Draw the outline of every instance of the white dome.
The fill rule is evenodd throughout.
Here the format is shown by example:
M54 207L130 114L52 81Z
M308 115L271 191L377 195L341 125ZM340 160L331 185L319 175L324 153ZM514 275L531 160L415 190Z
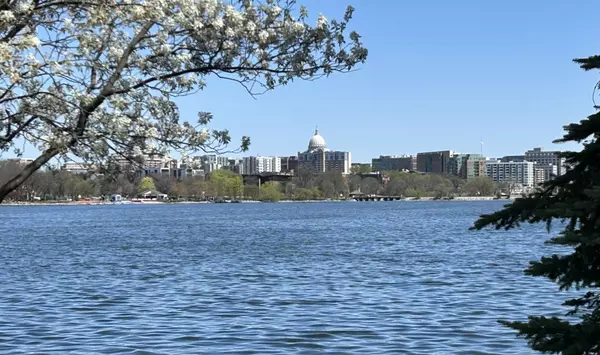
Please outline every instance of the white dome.
M318 129L316 129L314 134L309 141L308 150L311 151L319 149L325 149L326 146L324 138L318 133Z

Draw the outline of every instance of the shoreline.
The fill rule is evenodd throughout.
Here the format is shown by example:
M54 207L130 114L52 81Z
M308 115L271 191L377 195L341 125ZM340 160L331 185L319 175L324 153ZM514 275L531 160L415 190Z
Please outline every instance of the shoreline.
M167 201L147 201L143 202L115 203L97 202L99 203L81 202L20 202L0 203L0 207L5 206L93 206L98 205L102 206L109 205L169 205L192 204L222 204L209 201L177 201L173 202ZM455 202L500 201L512 202L516 197L498 199L494 197L476 197L478 196L468 197L465 196L461 197L456 197L452 199L437 199L430 197L415 198L411 197L400 200L392 201L387 202ZM291 200L269 201L241 200L235 203L322 203L333 202L337 203L350 202L384 202L382 201L358 201L351 199L347 200Z

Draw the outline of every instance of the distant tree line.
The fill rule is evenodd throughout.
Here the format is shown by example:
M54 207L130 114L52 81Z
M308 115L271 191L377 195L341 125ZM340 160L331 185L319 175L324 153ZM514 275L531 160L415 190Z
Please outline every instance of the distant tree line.
M300 173L287 182L267 182L258 187L258 181L243 183L242 177L228 170L218 170L211 173L205 178L191 178L180 180L167 176L160 175L143 178L137 177L132 173L98 174L94 175L74 174L52 167L48 167L38 171L19 188L11 193L8 197L13 200L31 200L35 197L44 200L54 200L75 199L79 197L104 196L119 194L125 197L133 197L144 191L153 190L167 194L173 199L247 199L269 201L276 201L284 199L296 200L337 199L347 198L350 193L358 191L363 193L396 196L446 198L456 196L493 196L507 187L498 185L486 177L479 177L468 181L455 176L445 175L411 173L392 171L384 173L386 181L366 173L359 173L345 176L340 173L330 172L316 174L305 171ZM0 184L18 173L22 166L12 161L0 162Z

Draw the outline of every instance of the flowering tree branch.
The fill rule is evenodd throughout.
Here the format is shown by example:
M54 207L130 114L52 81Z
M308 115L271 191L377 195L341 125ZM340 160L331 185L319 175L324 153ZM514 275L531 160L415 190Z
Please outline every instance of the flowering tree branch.
M213 117L208 113L199 112L196 124L181 117L175 98L202 90L206 85L205 80L210 75L240 83L252 96L298 80L312 80L338 72L347 72L366 60L367 52L356 33L346 31L354 10L350 6L341 20L328 20L320 14L314 26L307 24L308 11L293 0L267 0L263 2L240 0L227 3L223 0L0 0L0 153L16 148L15 142L26 139L43 153L0 189L0 201L52 158L70 155L101 166L111 154L136 158L146 154L167 153L171 148L186 152L220 150L232 141L227 130L209 130L207 126ZM250 139L244 136L238 149L246 150Z

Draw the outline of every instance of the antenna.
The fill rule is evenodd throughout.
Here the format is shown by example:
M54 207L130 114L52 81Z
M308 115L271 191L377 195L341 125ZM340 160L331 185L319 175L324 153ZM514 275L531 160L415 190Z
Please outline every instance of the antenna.
M480 152L483 157L483 140L481 136L480 138Z

